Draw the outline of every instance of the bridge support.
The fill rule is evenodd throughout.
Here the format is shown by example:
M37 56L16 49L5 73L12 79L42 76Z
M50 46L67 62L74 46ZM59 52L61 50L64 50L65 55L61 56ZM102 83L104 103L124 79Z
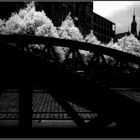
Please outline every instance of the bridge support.
M23 86L20 90L19 99L19 128L23 129L22 128L26 129L31 128L32 128L32 90L33 90L31 86L32 85L27 85Z

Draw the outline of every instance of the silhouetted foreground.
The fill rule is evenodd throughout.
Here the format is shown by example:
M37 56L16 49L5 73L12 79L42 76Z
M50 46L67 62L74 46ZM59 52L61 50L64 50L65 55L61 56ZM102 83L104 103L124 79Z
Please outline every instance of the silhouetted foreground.
M136 130L139 130L140 124L140 116L138 112L140 107L139 103L119 93L114 89L112 89L98 82L93 78L82 76L77 73L67 69L63 66L58 63L50 61L49 57L41 57L37 55L32 54L27 51L23 51L28 44L33 44L38 42L38 44L45 43L42 41L46 41L46 47L53 47L54 44L65 46L67 45L73 49L72 45L73 46L77 45L81 50L82 48L86 49L86 43L82 43L78 42L48 38L40 38L36 38L24 36L6 36L1 37L0 49L1 79L1 94L5 89L14 88L19 89L20 92L19 97L19 129L17 130L6 129L1 130L2 134L7 137L7 135L19 136L30 136L34 137L38 136L55 137L72 136L77 136L81 137L85 136L94 137L125 136L139 135ZM52 96L63 108L68 114L76 123L80 127L72 130L67 130L35 129L32 128L32 93L34 87L42 88ZM95 45L87 44L87 49L91 47L96 48L90 51L98 52L103 54L103 53L117 57L119 53L120 58L127 60L127 58L138 63L140 62L140 58L134 56L129 54L110 49ZM68 101L75 103L92 111L97 113L99 116L87 123L86 124L70 105ZM117 124L115 128L108 127L113 121ZM8 44L9 42L12 43L17 40L16 46ZM55 132L57 134L54 136Z

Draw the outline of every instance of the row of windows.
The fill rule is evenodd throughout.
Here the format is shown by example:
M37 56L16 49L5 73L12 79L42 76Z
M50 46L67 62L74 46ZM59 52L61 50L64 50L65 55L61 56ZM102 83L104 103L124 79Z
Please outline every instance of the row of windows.
M95 32L93 33L97 35L94 36L98 36L99 39L101 39L102 42L102 40L106 40L108 39L103 39L101 38L106 38L106 37L111 39L112 38L114 37L115 33L114 31L102 32L97 31L99 30L95 31L93 27L94 26L83 25L85 24L79 24L79 26L78 26L83 35L85 35L85 36L90 33L91 29L92 30ZM100 36L101 36L102 37L100 37Z
M111 39L113 37L102 35L104 34L94 33L98 40L102 42L108 43Z
M99 26L103 27L109 30L112 30L112 23L102 18L101 17L101 21L98 21L94 19L94 17L89 14L86 14L86 17L84 11L80 13L79 20L83 22L86 22L88 24L93 24L93 23L98 25ZM85 21L85 19L86 19L86 20Z
M93 17L94 23L98 24L105 27L105 28L112 29L112 23L109 21L105 19L100 16L99 16L94 13L93 15L95 15Z
M71 4L71 6L67 4L62 4L62 10L61 7L60 8L59 4L55 4L55 8L54 6L55 11L59 11L61 8L62 13L63 12L62 16L63 14L63 20L65 19L66 15L68 15L69 12L73 13L73 11L75 11L74 16L77 16L79 21L79 22L83 22L87 24L91 24L94 23L100 25L105 28L110 29L108 30L112 30L112 23L98 15L92 12L92 8L88 6L87 6L83 3L84 4L80 4L80 6L77 4L72 6ZM85 9L86 7L86 11ZM73 15L72 13L71 15ZM100 30L99 28L98 30Z
M101 32L103 34L112 34L112 30L109 30L103 27L101 27L94 25L93 28L94 31L97 32Z
M52 10L53 15L52 16L56 25L60 25L62 20L64 20L69 13L70 11L73 19L75 15L78 19L78 21L75 21L76 26L79 27L84 36L87 34L89 34L91 29L92 29L97 33L99 33L99 35L97 35L100 40L105 41L109 40L108 38L110 35L110 38L114 36L114 33L112 29L113 27L112 23L109 21L92 12L92 7L90 7L83 3L77 4L71 5L73 4L61 3L63 4L57 3L53 3ZM58 19L60 20L57 20Z

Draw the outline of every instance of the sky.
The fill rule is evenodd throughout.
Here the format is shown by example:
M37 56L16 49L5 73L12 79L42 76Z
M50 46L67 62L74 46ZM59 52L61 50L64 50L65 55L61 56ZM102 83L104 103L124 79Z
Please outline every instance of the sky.
M93 11L99 15L104 17L113 22L116 23L116 33L118 33L127 32L129 27L129 32L131 29L131 23L133 18L134 8L135 10L136 19L137 25L137 31L139 31L140 29L140 1L94 1L93 4Z

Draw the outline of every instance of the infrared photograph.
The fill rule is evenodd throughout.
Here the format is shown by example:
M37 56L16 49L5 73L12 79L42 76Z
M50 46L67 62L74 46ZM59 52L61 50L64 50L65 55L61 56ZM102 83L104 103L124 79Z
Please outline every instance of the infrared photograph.
M136 138L140 137L140 116L139 112L140 108L140 1L91 1L73 0L61 1L57 0L49 1L19 1L0 2L0 78L1 82L0 95L0 138L92 138Z

